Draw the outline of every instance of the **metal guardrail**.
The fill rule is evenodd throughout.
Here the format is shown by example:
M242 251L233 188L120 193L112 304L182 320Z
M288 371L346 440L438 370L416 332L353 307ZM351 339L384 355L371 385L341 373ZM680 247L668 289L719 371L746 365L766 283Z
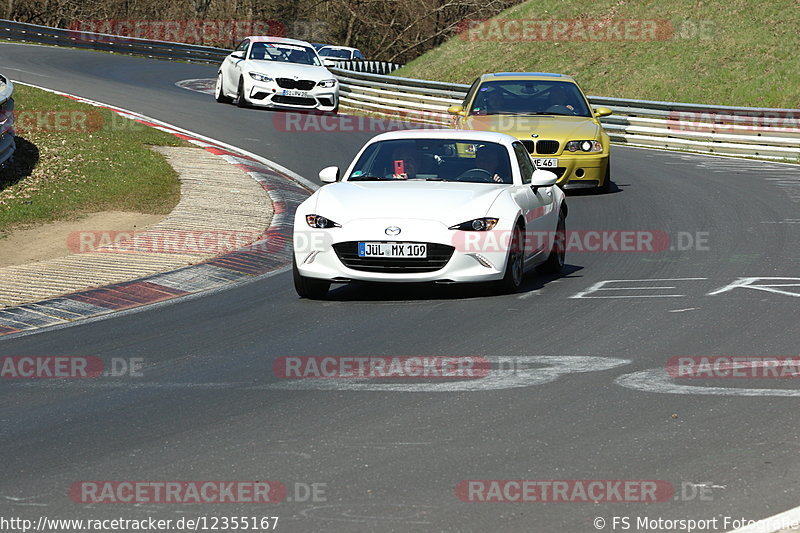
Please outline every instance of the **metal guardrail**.
M64 29L0 19L0 37L10 40L97 50L149 57L158 59L177 60L202 63L220 64L232 50L207 46L145 39L84 31L77 29ZM401 64L378 61L363 60L361 61L342 61L344 67L357 71L382 74L388 74L401 67Z
M613 142L635 146L683 150L722 155L750 156L760 158L800 161L800 109L753 108L639 100L589 96L591 105L611 108L613 114L600 120ZM379 116L450 126L453 121L447 110L450 105L461 104L468 89L467 85L438 82L356 72L339 69L331 69L340 81L340 109L364 112Z
M170 60L179 60L203 63L221 63L231 51L220 48L163 41L152 40L67 29L48 27L0 19L0 37L10 40L114 52Z
M12 82L0 74L0 165L5 164L13 155L16 148L13 129L14 117L13 113L14 103L12 98L13 88Z

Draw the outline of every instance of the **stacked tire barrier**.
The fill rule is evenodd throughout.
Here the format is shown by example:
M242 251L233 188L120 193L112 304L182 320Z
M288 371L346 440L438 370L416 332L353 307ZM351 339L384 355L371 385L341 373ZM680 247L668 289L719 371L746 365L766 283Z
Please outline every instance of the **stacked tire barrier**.
M403 65L396 63L380 61L362 60L349 60L347 61L340 61L336 63L335 68L348 71L387 75L403 66Z
M0 74L0 165L4 165L13 156L15 149L14 131L13 130L14 117L13 112L14 102L12 98L13 88L13 84L9 80Z

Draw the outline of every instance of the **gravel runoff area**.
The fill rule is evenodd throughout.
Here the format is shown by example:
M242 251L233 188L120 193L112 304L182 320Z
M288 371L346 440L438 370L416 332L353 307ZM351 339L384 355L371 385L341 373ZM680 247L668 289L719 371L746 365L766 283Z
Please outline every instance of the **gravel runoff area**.
M155 147L178 172L181 185L181 198L175 209L160 222L134 235L111 232L101 228L70 236L70 248L76 252L69 256L22 265L0 268L0 307L8 307L95 287L131 280L197 263L246 245L258 239L270 225L273 213L272 203L268 194L252 177L223 158L200 148L188 147Z

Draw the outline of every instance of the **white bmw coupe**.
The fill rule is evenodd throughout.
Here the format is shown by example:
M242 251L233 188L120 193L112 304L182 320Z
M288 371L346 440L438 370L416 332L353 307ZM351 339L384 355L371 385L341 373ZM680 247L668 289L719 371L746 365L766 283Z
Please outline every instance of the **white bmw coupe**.
M227 103L234 101L239 107L256 106L278 108L338 112L339 90L338 82L331 72L324 67L320 58L312 45L307 42L283 38L251 36L245 39L223 62L218 71L215 89L215 97L218 102Z
M494 282L499 292L514 292L522 282L524 274L532 268L555 274L564 266L564 243L567 208L563 192L556 185L556 174L535 168L526 148L513 136L492 132L441 130L404 130L377 135L364 146L340 179L339 167L327 167L319 173L323 186L297 208L294 223L293 273L296 290L301 297L323 298L332 283L357 280L380 282Z

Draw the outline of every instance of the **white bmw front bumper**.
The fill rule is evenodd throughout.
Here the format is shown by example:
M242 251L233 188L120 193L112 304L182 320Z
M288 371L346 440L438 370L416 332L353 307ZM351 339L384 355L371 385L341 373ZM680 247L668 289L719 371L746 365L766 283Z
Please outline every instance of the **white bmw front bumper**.
M334 87L321 87L315 84L311 88L307 85L297 88L295 84L284 83L283 85L295 88L286 88L281 86L278 81L264 82L251 79L246 87L247 99L249 103L255 106L290 109L309 110L332 111L338 106L339 90L338 81ZM300 82L309 80L297 80Z
M393 219L363 219L349 222L343 227L320 229L308 227L303 214L295 219L294 254L299 273L306 277L336 281L415 282L445 281L460 282L477 282L497 280L503 277L508 256L507 229L497 228L489 232L477 232L453 230L436 221ZM423 259L401 258L365 258L358 255L359 242L422 243L427 244L427 257ZM400 234L387 237L386 230L391 227L401 228Z

